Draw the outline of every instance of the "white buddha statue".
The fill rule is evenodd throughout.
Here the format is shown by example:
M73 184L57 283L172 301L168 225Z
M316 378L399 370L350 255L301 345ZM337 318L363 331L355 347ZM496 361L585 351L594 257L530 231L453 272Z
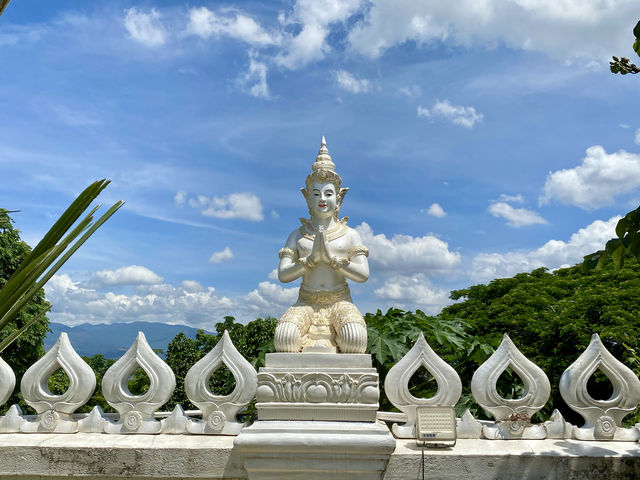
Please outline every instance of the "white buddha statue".
M367 331L363 316L352 301L346 279L364 283L369 277L368 252L356 230L347 226L347 218L338 219L338 213L348 188L341 188L342 180L336 172L323 136L318 156L312 166L312 173L306 178L305 187L302 191L309 208L310 220L300 218L302 225L290 234L283 249L279 253L278 278L283 282L291 282L302 276L302 281L297 302L284 313L276 327L274 342L277 352L321 352L364 353L367 345Z

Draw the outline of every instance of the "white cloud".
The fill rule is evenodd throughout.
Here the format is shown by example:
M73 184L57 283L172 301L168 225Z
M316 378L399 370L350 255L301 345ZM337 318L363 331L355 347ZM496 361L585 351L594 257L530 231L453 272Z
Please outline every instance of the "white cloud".
M91 279L87 282L87 286L95 287L134 285L152 285L161 283L164 279L144 266L130 265L114 270L102 270L95 273Z
M453 105L447 100L442 101L437 101L431 109L418 106L417 111L418 117L433 118L440 118L448 121L454 124L466 127L471 128L477 123L481 122L483 118L483 114L476 111L474 107L470 106L466 107Z
M160 15L156 9L152 8L149 13L140 12L135 8L129 8L126 12L124 24L131 38L141 43L146 46L152 47L159 46L165 43L166 37L166 32L160 21Z
M543 188L543 194L539 200L539 204L545 204L552 200L556 200L564 204L577 206L586 210L590 210L612 204L614 196L632 191L640 186L640 155L631 153L621 150L615 153L609 154L600 146L596 145L588 148L582 164L572 169L565 169L549 173Z
M329 46L325 42L325 38L328 34L328 30L319 25L311 24L303 27L299 34L292 38L287 43L287 51L276 56L275 60L278 65L291 69L299 69L314 61L321 60L329 50Z
M297 35L285 34L284 51L278 54L275 58L276 63L280 66L291 69L301 68L311 62L322 59L331 50L325 39L330 31L329 26L335 23L344 22L359 10L363 4L363 0L297 0L293 13L289 16L282 16L281 20L284 25L294 24L300 27Z
M499 198L499 201L511 203L520 203L520 204L524 202L524 197L520 194L515 195L501 194Z
M536 212L523 208L515 208L505 202L495 202L490 205L488 209L491 214L496 217L501 217L507 219L507 225L518 228L519 227L537 224L545 224L548 222Z
M429 209L422 209L421 212L423 212L427 214L438 218L442 218L447 215L443 208L437 203L433 203L427 208Z
M66 274L59 274L51 277L51 279L45 284L46 294L48 299L50 300L49 296L50 297L63 297L68 291L72 291L78 289L78 282L73 282L70 276Z
M339 86L344 89L352 93L356 94L369 92L371 89L371 84L369 80L365 79L359 79L350 73L344 70L339 70L334 73Z
M539 267L545 267L553 269L563 266L569 266L581 262L584 256L602 249L607 241L615 236L615 225L621 217L617 216L605 221L597 220L572 235L568 242L557 240L550 240L538 249L529 251L500 253L482 253L474 257L472 261L471 278L475 281L480 281L484 282L499 277L509 277L521 272L527 272Z
M384 234L375 234L369 225L364 222L355 228L362 237L363 243L371 250L369 259L372 266L384 272L392 274L410 275L417 273L422 273L426 275L433 275L451 271L460 261L460 254L449 251L448 244L432 235L419 237L397 234L388 239Z
M280 285L265 281L259 283L258 287L246 295L243 300L250 309L261 314L267 314L279 317L284 311L295 303L298 295L298 287L285 288Z
M612 0L605 2L598 0L516 0L508 2L501 0L461 0L453 2L432 2L385 0L375 0L364 13L364 18L349 32L348 39L352 49L367 56L376 57L393 47L408 42L415 42L419 45L444 43L451 45L494 47L502 43L512 48L539 51L557 59L564 60L584 57L600 59L610 58L611 52L628 50L629 18L637 17L637 4L628 0Z
M221 197L208 197L204 195L199 195L194 198L189 198L189 205L195 208L201 209L201 213L206 216L227 219L239 218L254 221L263 221L263 207L260 200L254 193L248 192L236 193Z
M167 284L143 285L136 287L135 292L130 294L119 294L109 291L102 291L82 286L77 282L73 282L67 274L53 276L45 286L47 298L52 304L51 320L69 325L76 325L82 323L102 323L144 321L154 321L173 324L183 324L210 329L213 317L222 319L225 315L240 313L245 318L250 318L240 311L232 300L227 297L217 295L213 287L198 287L198 282L186 281L179 288Z
M223 9L219 15L205 7L189 9L189 23L187 27L187 33L199 36L205 39L209 38L214 35L227 35L233 38L241 40L255 47L274 45L280 43L280 38L279 34L271 34L264 30L259 23L249 16L241 12L230 9Z
M179 191L175 194L174 199L174 206L177 207L181 207L185 204L186 200L186 192L182 191Z
M26 25L18 25L4 24L2 30L0 33L0 47L13 46L20 44L32 44L41 41L50 31L50 27L43 24L32 24Z
M190 292L204 292L205 288L198 282L194 280L185 280L181 282L181 287L185 289L185 291Z
M377 289L373 292L375 297L381 300L385 300L399 308L412 310L416 309L420 309L429 314L437 314L444 306L453 303L448 297L448 291L441 289L433 289L426 278L422 273L409 276L395 275L385 279L383 286Z
M271 280L278 280L278 270L276 269L274 269L269 273L268 278Z
M222 251L214 252L209 259L209 263L215 264L218 263L222 263L229 260L233 259L234 257L233 253L230 247L226 246Z
M415 84L412 84L414 85L403 87L401 87L397 92L408 97L417 97L422 95L422 90L420 86Z
M269 99L270 95L267 80L267 68L266 64L257 60L257 54L254 52L249 52L249 58L250 62L247 72L241 76L238 80L241 90L257 98Z
M640 145L640 129L638 129L637 131L636 129L634 140L635 143Z

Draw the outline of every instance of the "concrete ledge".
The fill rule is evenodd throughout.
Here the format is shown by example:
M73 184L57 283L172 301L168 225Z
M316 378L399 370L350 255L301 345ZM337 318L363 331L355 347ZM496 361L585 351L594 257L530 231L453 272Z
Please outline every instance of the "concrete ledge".
M246 479L247 475L242 466L242 461L232 449L235 436L176 435L116 435L79 433L75 434L0 434L0 479L53 479L74 477L107 480L119 478L145 479L152 478L159 480L185 478L214 479Z
M425 478L444 480L497 480L506 479L529 480L635 480L640 479L640 449L637 442L587 442L572 440L478 440L460 439L454 448L437 449L425 448ZM415 440L398 440L395 451L390 460L384 480L393 480L421 478L421 448L417 446Z
M78 433L74 434L0 434L0 478L30 480L75 478L109 480L119 478L164 480L193 478L238 480L247 478L240 454L232 448L235 436L156 435L115 435ZM444 480L500 480L504 479L543 480L635 480L640 478L640 446L633 442L584 442L572 440L520 440L498 441L461 439L452 449L425 449L425 478ZM421 451L412 440L398 440L386 472L385 480L405 480L420 478L421 466Z

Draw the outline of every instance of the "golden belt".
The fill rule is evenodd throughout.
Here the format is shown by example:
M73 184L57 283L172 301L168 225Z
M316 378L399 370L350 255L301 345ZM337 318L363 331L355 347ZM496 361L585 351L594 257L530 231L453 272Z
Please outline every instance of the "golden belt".
M352 302L349 286L345 284L342 288L335 290L328 291L322 290L313 290L301 286L299 290L298 300L298 304L323 307L327 307L342 301L347 301Z

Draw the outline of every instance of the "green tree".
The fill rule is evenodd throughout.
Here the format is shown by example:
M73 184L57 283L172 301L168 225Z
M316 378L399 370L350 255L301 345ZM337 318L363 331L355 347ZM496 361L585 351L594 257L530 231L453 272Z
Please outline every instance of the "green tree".
M408 351L422 332L427 341L437 354L458 371L467 368L480 366L493 351L491 347L480 342L467 333L469 325L458 318L448 318L437 316L429 316L419 310L413 312L392 308L384 314L379 310L374 314L368 313L364 316L367 324L368 336L368 350L372 356L373 366L379 371L381 392L380 403L382 411L395 410L384 394L384 382L388 372ZM437 392L437 383L426 369L420 368L411 378L409 387L411 394L419 398L429 398ZM475 415L478 407L472 404L468 381L463 386L463 395L457 407L458 416L467 408L471 408Z
M174 408L178 403L186 410L197 408L187 399L184 387L184 379L189 369L207 352L203 350L207 347L199 348L199 340L188 338L182 331L168 344L166 362L172 369L175 375L176 381L176 386L167 406L169 410ZM198 330L197 335L201 337L204 335L212 336L207 334L202 330Z
M33 250L28 252L0 289L0 331L5 330L21 311L40 291L45 284L95 231L123 205L123 201L118 201L104 215L94 222L94 215L101 205L93 208L82 220L78 220L91 204L110 182L104 179L88 186L72 203L40 241ZM0 341L0 353L46 313L48 307L43 309L33 318ZM11 220L6 209L1 209L0 223L3 229L11 228Z
M90 366L96 375L96 388L90 400L77 411L81 413L89 413L94 406L100 406L104 412L110 412L115 413L115 410L106 401L102 393L101 382L102 384L102 379L107 370L115 363L115 360L105 358L102 354L97 354L91 357L83 357L84 361Z
M99 353L91 357L82 356L83 360L91 367L96 376L96 388L90 399L76 411L79 413L89 413L95 406L99 406L105 412L115 413L116 412L106 401L102 393L101 383L104 375L109 368L114 364L116 360L108 359ZM128 387L130 392L135 395L142 395L148 390L149 384L149 379L142 369L138 368L128 380ZM63 394L69 387L69 378L61 368L58 368L51 376L48 380L48 385L49 391L55 394Z
M3 12L7 6L9 4L10 0L0 0L0 14L1 16Z
M619 73L623 75L628 74L635 74L640 73L640 67L636 66L635 64L631 63L629 59L625 57L620 58L613 56L613 61L610 62L610 71L615 74ZM634 51L640 56L640 20L634 28L633 32L635 39L633 46Z
M225 330L229 332L230 337L234 345L243 356L257 368L264 365L265 354L273 350L273 337L277 320L269 317L264 319L259 318L245 325L237 322L232 316L225 316L223 322L216 323L216 334L209 334L202 330L197 331L195 339L191 339L182 333L178 334L168 345L166 362L172 369L176 376L176 388L169 402L165 405L165 409L173 409L177 404L181 404L185 410L197 408L188 401L184 389L184 378L190 368L213 348L222 337ZM211 390L218 394L226 394L233 390L235 383L233 376L227 367L222 367L213 374L209 384Z
M629 363L631 356L624 343L637 350L640 346L637 332L640 325L640 265L633 259L619 269L607 264L598 270L585 270L579 266L549 272L543 268L509 278L494 280L487 285L478 285L452 292L451 298L460 302L444 308L439 317L443 319L460 319L469 325L467 332L481 342L494 346L499 344L504 333L508 333L522 353L544 370L551 382L551 398L536 420L546 420L554 408L559 409L565 418L575 424L581 424L581 418L566 406L559 393L558 386L560 377L564 371L586 348L593 333L599 333L603 342L615 357ZM610 398L611 384L602 376L596 376L587 388L594 398ZM471 372L463 365L459 372L465 384L470 381ZM506 378L502 388L509 385L516 395L520 389L512 382L518 378Z
M612 239L607 242L604 249L585 256L582 266L585 270L596 269L601 269L612 261L617 268L621 268L624 264L625 258L631 256L640 261L640 206L634 210L627 213L616 225L615 231L617 238Z
M12 368L19 382L26 370L44 354L43 342L48 328L48 318L40 313L49 310L50 305L45 299L44 291L41 287L26 304L15 318L0 331L0 340L4 340L16 332L21 330L24 325L32 324L32 326L2 353L2 357ZM15 228L7 210L0 208L0 290L4 287L9 279L22 263L32 249L21 239L19 230ZM18 403L25 412L31 410L23 401L17 389L1 410L4 414L11 404Z
M101 217L95 221L93 216L100 206L93 208L81 221L77 220L110 182L104 179L93 183L82 192L72 203L33 250L20 240L19 233L13 226L13 221L9 215L10 211L0 208L0 312L0 351L12 367L19 382L27 368L43 354L43 340L47 330L48 321L44 315L51 308L44 298L43 286L88 238L114 213L123 205L122 201L117 202ZM21 400L19 395L14 393L5 406L17 402L27 411L31 411Z

